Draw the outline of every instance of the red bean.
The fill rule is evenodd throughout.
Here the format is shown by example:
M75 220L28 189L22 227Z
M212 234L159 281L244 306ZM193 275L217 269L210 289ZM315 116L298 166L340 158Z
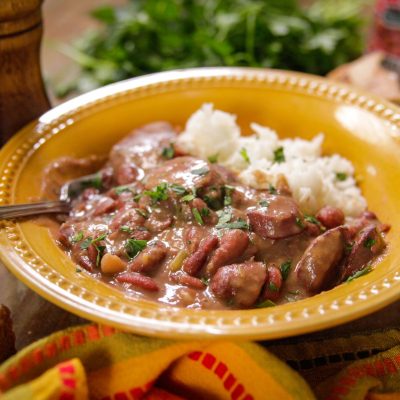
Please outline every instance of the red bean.
M116 281L123 283L128 283L134 286L136 286L145 290L152 291L156 291L160 290L156 282L151 278L147 276L144 276L139 273L135 272L128 272L120 274L116 277Z
M316 217L321 223L323 225L329 229L334 228L343 224L344 224L345 218L344 214L342 210L338 208L329 206L326 206L319 210L319 211L316 216Z
M197 250L190 256L184 261L182 268L184 271L191 275L195 275L202 267L205 263L208 257L211 252L218 244L218 238L214 236L206 238L202 240Z
M282 284L282 277L281 272L275 265L271 265L267 267L267 271L268 277L266 281L266 284L264 288L262 296L263 300L270 300L274 301L278 299L280 295L280 292Z
M181 274L175 274L171 275L172 280L182 285L191 287L197 289L203 289L205 288L205 284L198 278L194 277L190 275L179 273Z

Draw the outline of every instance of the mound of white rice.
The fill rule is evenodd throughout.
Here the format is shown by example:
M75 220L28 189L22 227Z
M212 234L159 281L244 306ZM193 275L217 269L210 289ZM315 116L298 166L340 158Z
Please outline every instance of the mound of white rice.
M236 122L236 116L219 110L214 110L212 104L205 104L191 116L187 122L184 132L179 137L178 142L180 146L190 154L203 158L217 158L217 162L237 171L242 182L258 189L268 189L269 185L275 185L280 176L284 175L293 193L294 198L299 202L303 212L313 214L326 204L342 209L346 216L357 217L366 207L366 202L355 182L353 165L350 161L336 154L331 156L321 156L321 148L324 138L324 134L319 134L310 141L298 138L280 140L275 132L269 128L261 126L255 123L250 124L254 134L246 137L241 137L240 129Z

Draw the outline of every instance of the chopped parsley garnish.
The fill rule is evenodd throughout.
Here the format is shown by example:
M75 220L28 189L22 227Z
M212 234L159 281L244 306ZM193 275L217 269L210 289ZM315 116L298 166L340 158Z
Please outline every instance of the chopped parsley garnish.
M220 210L217 213L219 220L217 226L222 225L227 223L231 220L232 216L232 214L231 209L227 208L228 209Z
M182 186L177 184L172 184L170 187L172 191L178 195L184 195L186 193L186 189Z
M366 248L370 249L375 245L376 241L376 240L372 238L368 238L363 242L363 246Z
M184 196L180 199L184 202L188 202L192 201L195 197L195 195L193 194L188 194Z
M96 266L99 266L100 264L100 262L106 248L106 246L99 245L95 245L95 247L97 251L96 262Z
M80 231L74 235L70 240L73 244L74 243L78 242L82 240L84 236L82 231Z
M298 217L296 217L296 225L300 227L300 228L304 228L304 224L302 219Z
M168 198L168 194L167 192L168 188L168 184L165 182L163 182L157 186L150 191L145 191L142 193L148 196L155 202L165 200L169 199Z
M210 211L207 207L203 207L200 211L200 213L202 217L206 217L210 215Z
M269 204L268 200L262 200L258 203L263 207L268 207L269 205Z
M270 300L267 300L263 301L257 304L256 305L257 308L263 308L272 307L276 306L276 302L275 304L274 302Z
M174 157L175 153L175 152L172 142L169 147L166 147L162 149L161 156L166 159L172 159Z
M92 179L82 181L81 185L84 187L92 187L100 190L103 186L102 179L102 177L100 173L98 173L94 175Z
M210 281L210 278L203 277L200 279L202 283L206 286L208 286Z
M147 213L143 210L139 208L136 208L135 211L141 216L145 219L147 219L149 217Z
M107 234L103 234L92 240L92 243L95 243L105 239L107 236Z
M124 232L131 233L132 231L132 230L129 226L125 225L121 225L119 230L122 232Z
M347 174L343 172L336 172L336 179L339 181L343 181L347 179Z
M316 217L311 215L306 215L308 214L304 215L304 220L311 223L316 225L320 225L320 223Z
M240 154L246 163L250 164L250 160L247 150L245 148L241 148L240 153Z
M239 218L237 221L222 223L221 225L220 221L216 226L217 229L239 229L248 230L249 228L249 224L248 226L247 222L242 219Z
M368 266L361 270L356 272L352 275L346 279L346 282L350 282L357 278L358 278L367 274L371 272L372 270L372 266L368 265L370 266Z
M354 244L352 243L346 243L345 246L345 253L348 254L352 251Z
M87 250L90 245L91 245L93 240L92 237L88 237L80 244L80 248L83 250Z
M118 195L120 195L124 192L131 192L131 188L127 185L122 185L124 186L119 186L114 188L114 192Z
M285 281L288 277L292 264L291 260L289 260L281 264L280 269L283 281L284 279Z
M139 253L147 246L147 242L146 240L128 239L125 244L125 248L128 256L129 258L133 258Z
M78 273L82 272L82 269L78 268L76 268L76 272Z
M217 163L219 154L217 153L208 157L208 161L213 164L216 163Z
M277 189L271 184L269 184L268 189L269 193L272 194L277 194Z
M204 222L200 213L197 208L192 208L192 213L195 219L199 225L204 225Z
M205 166L191 170L191 173L195 175L200 175L198 176L206 175L209 171L209 169L207 165L205 165Z
M224 188L224 206L230 206L232 203L232 199L231 195L232 193L235 189L234 187L229 185L225 185Z
M278 147L274 152L274 162L279 163L285 162L284 148L282 147Z
M268 287L271 291L278 292L279 290L277 286L272 282L269 282Z

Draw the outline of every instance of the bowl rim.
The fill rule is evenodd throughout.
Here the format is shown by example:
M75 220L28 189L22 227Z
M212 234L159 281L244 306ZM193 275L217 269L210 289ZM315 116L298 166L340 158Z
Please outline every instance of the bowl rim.
M306 307L301 311L293 312L284 305L276 307L286 314L277 320L276 312L270 309L232 310L226 311L196 310L183 310L176 307L160 305L155 306L157 318L141 314L138 308L133 315L100 306L93 299L93 293L77 296L49 279L36 268L29 250L24 249L26 240L19 230L19 224L12 221L2 221L0 227L0 258L8 269L20 280L47 300L69 311L87 319L142 334L161 337L190 338L196 337L213 338L222 337L256 339L273 339L302 334L334 326L360 317L377 310L400 298L400 268L374 284L367 296L365 284L362 291L355 288L345 299L311 310ZM53 108L18 132L0 151L0 204L8 204L13 197L5 187L17 179L34 144L48 140L73 122L71 116L80 115L84 120L86 113L97 112L111 104L129 99L130 95L138 92L154 95L182 85L220 85L231 86L237 83L262 84L287 91L295 91L359 107L378 116L400 129L400 109L391 103L357 89L318 76L289 71L234 67L211 67L167 71L134 78L111 84L79 96ZM19 171L11 171L10 164L11 154L15 157L14 164L19 166ZM307 299L289 304L305 304ZM23 248L19 252L14 244ZM356 281L363 282L363 276ZM339 308L345 312L336 312ZM9 173L4 172L7 166Z

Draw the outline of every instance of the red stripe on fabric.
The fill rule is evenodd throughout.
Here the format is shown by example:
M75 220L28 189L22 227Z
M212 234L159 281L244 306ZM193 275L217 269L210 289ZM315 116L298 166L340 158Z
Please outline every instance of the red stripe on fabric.
M373 376L375 376L375 370L373 366L369 363L365 365L365 369L366 375Z
M254 400L254 397L253 396L248 394L248 395L245 396L243 400Z
M231 395L231 399L234 400L240 399L238 398L244 393L244 389L243 385L239 384L238 384L233 391Z
M45 345L44 349L43 353L44 352L45 357L49 358L54 357L57 353L57 348L54 342Z
M82 330L77 330L79 331L74 332L74 341L76 345L81 345L85 343L85 338L84 334Z
M330 395L323 400L341 400L341 397L339 396L334 395Z
M199 351L194 351L196 352L192 352L188 354L188 357L193 360L199 360L201 356L203 353Z
M143 389L139 387L135 388L134 388L129 391L130 394L134 400L140 399L144 394L145 393Z
M102 325L102 327L101 328L104 336L110 336L116 333L116 329L112 327L106 325Z
M111 400L111 396L107 396L100 399L101 400Z
M71 340L69 336L67 334L66 336L62 336L60 339L60 348L65 351L71 348Z
M345 395L349 392L349 388L344 386L339 386L339 385L332 388L331 391L334 394L338 394Z
M148 382L144 385L144 390L146 391L150 389L155 383L155 380L152 380Z
M232 386L236 383L236 378L231 374L229 374L225 380L224 383L224 387L228 390L230 390Z
M392 359L388 358L386 358L383 360L387 373L389 374L393 374L397 372L397 368L395 364Z
M397 354L394 358L395 362L400 366L400 353L398 356Z
M129 396L126 393L122 392L118 392L120 393L115 393L114 398L114 400L129 400Z
M338 382L340 385L347 386L352 386L356 384L357 380L352 377L346 376L344 376L340 378Z
M60 364L58 368L60 372L64 374L65 373L72 374L75 372L75 368L74 365L70 362L66 362L61 364Z
M215 363L216 362L216 358L211 354L210 353L206 353L202 361L202 363L207 369L211 369Z
M219 362L214 372L220 379L224 379L223 378L228 369L226 365L224 363L220 362Z
M87 335L90 341L94 341L99 339L100 337L100 335L99 330L97 325L89 325L87 328Z
M72 389L75 389L76 387L76 380L71 378L64 378L62 381L64 385L64 386L68 387Z
M18 368L15 364L8 369L7 374L13 379L11 380L15 380L19 377L20 373Z
M377 376L381 376L385 375L385 370L383 362L379 360L376 360L374 364Z
M65 392L61 392L59 396L59 400L75 400L75 395L72 393Z
M25 356L21 361L20 363L22 371L25 373L31 368L32 361L30 357L31 356Z
M32 358L33 358L35 364L39 364L42 363L44 356L43 358L43 353L41 348L36 348L38 349L33 350L32 354Z

